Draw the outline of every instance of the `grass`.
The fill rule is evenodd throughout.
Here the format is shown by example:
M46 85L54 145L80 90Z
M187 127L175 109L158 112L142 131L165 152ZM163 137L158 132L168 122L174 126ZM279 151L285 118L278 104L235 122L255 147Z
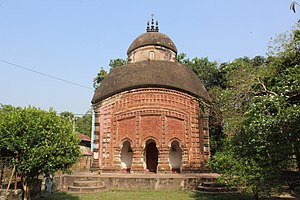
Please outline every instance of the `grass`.
M185 190L162 190L158 191L148 190L112 190L98 193L79 194L59 192L54 193L46 197L41 198L38 200L117 200L121 199L140 200L248 200L252 199L250 195L240 194L215 195L206 195L196 192Z

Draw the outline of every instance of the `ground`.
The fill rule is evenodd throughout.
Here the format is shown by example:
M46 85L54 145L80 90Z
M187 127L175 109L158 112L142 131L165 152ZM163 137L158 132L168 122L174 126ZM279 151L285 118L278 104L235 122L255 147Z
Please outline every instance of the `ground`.
M147 190L111 190L106 192L83 194L79 194L59 192L54 193L46 197L42 198L38 200L112 200L119 199L142 200L199 200L250 200L254 198L249 194L238 194L216 195L207 195L196 192L185 190L163 190L159 191ZM271 198L270 200L295 200L300 199L300 188L298 188L294 196L288 193L283 193L285 194L275 197Z

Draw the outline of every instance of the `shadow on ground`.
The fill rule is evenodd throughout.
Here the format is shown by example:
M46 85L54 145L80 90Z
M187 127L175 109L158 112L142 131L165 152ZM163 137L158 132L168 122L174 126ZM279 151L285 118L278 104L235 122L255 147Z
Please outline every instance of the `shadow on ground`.
M277 197L274 197L270 199L273 200L299 200L300 198L300 187L297 187L293 192L289 191L291 190L283 192L283 194L282 194Z
M193 192L192 196L191 197L196 200L251 200L254 198L251 195L247 194L242 194L238 193L234 194L224 194L220 195L214 194L204 194L200 192Z
M250 194L236 194L212 195L204 194L200 192L192 192L194 193L190 196L194 199L197 200L252 200L254 199L252 195ZM292 195L289 191L289 193L286 192L280 195L267 198L261 198L261 200L300 200L300 188L296 188L296 189Z
M74 196L71 194L70 194L63 192L56 192L51 194L50 194L46 196L44 196L38 199L39 200L79 200L79 197L75 196Z

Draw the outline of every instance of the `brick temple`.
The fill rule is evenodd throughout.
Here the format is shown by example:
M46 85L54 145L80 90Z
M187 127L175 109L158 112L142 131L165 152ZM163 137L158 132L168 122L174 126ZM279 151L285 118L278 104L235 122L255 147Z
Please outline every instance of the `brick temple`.
M206 169L205 165L210 156L209 137L209 125L208 121L211 99L202 82L190 68L176 62L177 50L176 46L168 36L159 32L158 23L148 22L146 32L137 37L132 43L127 51L128 63L112 70L104 79L95 91L92 102L95 113L94 149L92 167L93 171L113 173L181 173L200 172Z

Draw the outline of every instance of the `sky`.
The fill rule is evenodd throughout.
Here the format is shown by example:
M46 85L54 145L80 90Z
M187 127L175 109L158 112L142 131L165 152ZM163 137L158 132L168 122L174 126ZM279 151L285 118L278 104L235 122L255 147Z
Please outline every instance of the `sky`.
M91 108L91 101L94 92L93 81L102 66L108 71L110 59L127 58L126 51L136 37L145 32L147 20L151 20L151 13L159 23L160 32L167 34L175 44L179 53L186 53L188 58L201 57L208 57L209 61L228 62L240 57L248 56L252 58L258 55L264 56L267 51L270 40L280 34L290 30L300 18L300 7L296 8L298 12L294 13L288 8L293 0L189 0L185 1L167 0L153 0L149 1L141 0L112 0L106 1L94 0L0 0L0 104L9 104L15 106L33 106L47 110L52 107L58 112L68 111L77 114L83 114Z

